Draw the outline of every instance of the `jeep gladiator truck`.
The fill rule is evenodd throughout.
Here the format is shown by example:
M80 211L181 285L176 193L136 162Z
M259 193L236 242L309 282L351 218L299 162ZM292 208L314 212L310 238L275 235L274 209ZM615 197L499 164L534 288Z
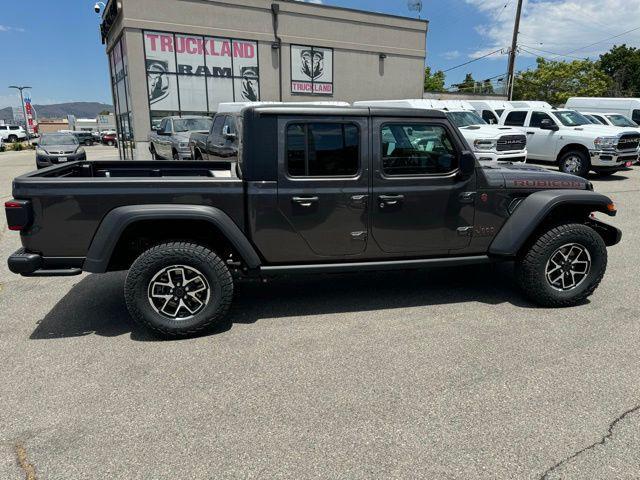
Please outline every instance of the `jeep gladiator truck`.
M76 275L83 271L97 273L129 269L123 290L128 310L136 321L167 336L189 335L223 321L233 297L235 277L266 277L281 274L454 266L514 260L519 284L532 300L543 306L573 306L593 293L605 273L608 246L618 244L622 232L594 217L593 211L612 216L617 212L609 197L593 192L590 181L526 164L479 163L454 125L443 112L400 108L271 106L243 109L238 162L174 161L85 161L50 167L14 179L13 198L5 204L9 229L20 231L23 248L8 258L10 271L26 276ZM214 169L231 168L230 178L217 178Z
M208 132L211 127L212 121L210 117L200 116L170 116L162 119L157 129L151 132L148 137L149 143L149 150L154 160L163 159L184 160L188 160L192 158L189 146L190 135L194 132Z
M601 176L608 176L636 162L638 158L638 147L640 143L640 133L631 129L623 129L602 125L594 125L580 113L572 110L539 109L533 108L517 108L503 112L499 124L518 128L527 135L527 146L530 159L542 162L556 163L561 171L584 177L592 170Z

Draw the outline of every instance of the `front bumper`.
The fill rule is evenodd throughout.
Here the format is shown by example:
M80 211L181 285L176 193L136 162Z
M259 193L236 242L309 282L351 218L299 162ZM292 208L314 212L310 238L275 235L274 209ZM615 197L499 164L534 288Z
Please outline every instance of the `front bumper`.
M62 163L67 163L75 161L82 161L86 160L86 151L85 153L77 154L77 153L65 155L36 155L36 163L38 168L43 168ZM62 157L66 160L61 161Z
M190 160L192 159L192 155L191 151L188 146L187 148L180 148L177 150L178 154L180 160Z
M473 152L476 157L479 161L494 162L492 161L505 162L526 162L527 156L527 150L512 151L502 152L490 151L474 150Z
M45 258L38 254L26 252L23 247L10 256L7 261L9 270L14 273L29 277L40 276L72 276L82 273L80 266L82 263L82 259L70 258L60 259L62 258L49 259Z
M622 151L614 150L594 150L590 150L591 165L594 167L600 167L606 169L613 169L615 170L623 168L628 164L632 164L638 161L639 153L638 155L638 150Z

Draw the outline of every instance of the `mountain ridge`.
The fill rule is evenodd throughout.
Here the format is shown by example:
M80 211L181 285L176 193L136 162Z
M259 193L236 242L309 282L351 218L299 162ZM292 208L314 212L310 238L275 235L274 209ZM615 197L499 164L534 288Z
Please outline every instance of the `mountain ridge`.
M62 118L66 119L68 115L74 115L78 118L94 118L105 110L113 113L113 106L108 104L97 102L64 102L66 103L51 104L45 105L33 104L39 120L58 118ZM13 114L12 107L0 108L0 119L8 123L13 121Z

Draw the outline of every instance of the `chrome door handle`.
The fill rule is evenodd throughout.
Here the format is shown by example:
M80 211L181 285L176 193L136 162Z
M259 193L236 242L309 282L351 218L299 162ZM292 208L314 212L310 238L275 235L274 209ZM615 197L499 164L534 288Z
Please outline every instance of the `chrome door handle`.
M398 204L404 199L404 195L380 195L379 194L378 199L380 202L380 206L382 209L386 205L392 206Z
M526 134L529 135L533 135L536 133L532 131L527 131Z
M292 197L292 202L304 207L309 207L319 201L319 197L315 196L311 196L313 197Z

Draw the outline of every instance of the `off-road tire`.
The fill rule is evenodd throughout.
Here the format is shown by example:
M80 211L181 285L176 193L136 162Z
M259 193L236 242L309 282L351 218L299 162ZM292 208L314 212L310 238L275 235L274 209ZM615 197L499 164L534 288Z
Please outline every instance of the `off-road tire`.
M11 143L16 143L18 141L18 137L15 135L9 135L7 138L7 140Z
M165 337L176 337L191 336L202 332L214 325L224 323L226 314L232 302L234 289L232 276L223 260L206 247L189 243L175 242L157 245L142 253L134 262L127 275L124 288L126 305L133 319L138 323ZM187 319L176 319L159 313L152 305L148 295L150 282L157 273L173 265L192 267L200 272L206 279L210 288L210 297L203 309Z
M538 234L522 253L516 263L516 278L520 287L527 296L538 305L549 307L566 307L579 304L592 294L601 282L607 266L607 252L605 243L598 233L588 226L580 224L564 224L552 227ZM547 279L546 268L549 258L563 245L577 243L587 249L591 259L590 271L584 280L573 289L565 291L554 289Z
M584 152L577 150L571 150L566 152L559 158L558 162L559 170L565 173L576 175L585 178L587 177L591 167L590 159L588 157ZM575 171L570 170L567 163L569 162L572 157L578 157L580 161L580 167Z
M178 152L174 150L172 154L172 159L175 161L180 160L180 158Z
M151 144L150 151L152 158L152 160L159 160L160 158L156 151L154 146L152 145Z

